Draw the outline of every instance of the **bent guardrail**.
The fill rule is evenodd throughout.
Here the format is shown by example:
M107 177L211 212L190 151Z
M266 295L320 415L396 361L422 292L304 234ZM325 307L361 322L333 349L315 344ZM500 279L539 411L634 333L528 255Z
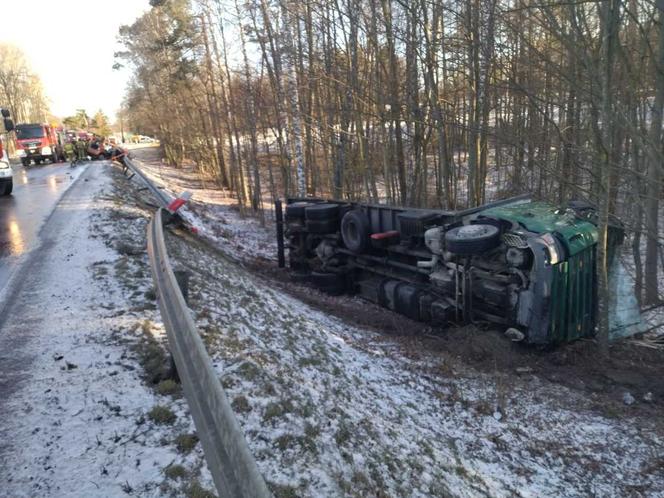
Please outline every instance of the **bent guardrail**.
M164 239L162 214L164 209L159 208L148 226L148 252L153 278L157 288L159 307L171 350L199 438L203 446L205 457L220 497L225 498L245 497L258 498L271 496L263 478L258 469L208 355L178 285L168 257Z
M138 176L159 202L161 207L165 208L170 205L173 200L173 198L163 190L154 185L148 178L134 163L131 157L128 155L124 157L124 163L127 169L131 170L134 175Z

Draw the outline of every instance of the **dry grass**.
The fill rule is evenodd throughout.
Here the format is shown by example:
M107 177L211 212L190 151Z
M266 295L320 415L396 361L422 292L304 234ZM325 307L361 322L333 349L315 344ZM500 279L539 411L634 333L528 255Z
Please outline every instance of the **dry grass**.
M177 418L174 412L169 408L165 406L161 405L155 405L148 413L148 418L156 424L159 425L170 425L174 424Z

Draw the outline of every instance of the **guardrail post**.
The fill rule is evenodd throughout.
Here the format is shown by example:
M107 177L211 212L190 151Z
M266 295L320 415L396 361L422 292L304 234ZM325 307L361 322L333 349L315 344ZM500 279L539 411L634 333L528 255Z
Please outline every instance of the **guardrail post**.
M179 287L187 305L189 304L189 283L190 273L185 270L174 270L175 277Z
M282 203L280 199L276 199L275 202L275 213L277 236L277 244L278 266L280 268L285 268L284 240L283 217Z

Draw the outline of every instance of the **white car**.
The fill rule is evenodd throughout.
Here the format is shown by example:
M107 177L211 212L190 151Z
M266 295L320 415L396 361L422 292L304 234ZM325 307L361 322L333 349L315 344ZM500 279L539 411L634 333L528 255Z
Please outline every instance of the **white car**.
M13 172L9 162L9 158L2 142L2 138L0 138L0 195L5 196L10 195L12 191L13 187Z
M0 121L0 196L6 196L11 194L13 189L13 171L11 167L6 149L4 146L4 133L13 130L14 126L13 123L9 117L9 112L2 108L1 113L4 119Z

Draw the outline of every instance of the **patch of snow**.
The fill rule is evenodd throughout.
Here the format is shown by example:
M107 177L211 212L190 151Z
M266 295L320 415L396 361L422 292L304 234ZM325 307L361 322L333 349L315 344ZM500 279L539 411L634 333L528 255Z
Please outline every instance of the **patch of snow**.
M339 496L353 491L398 496L553 496L622 495L634 484L654 492L664 486L664 477L648 471L653 453L664 451L664 442L654 429L633 426L629 420L610 420L589 410L588 402L575 392L543 382L532 375L526 379L466 371L446 374L440 359L433 354L417 361L404 357L388 338L347 325L273 289L231 261L218 259L173 237L169 242L174 259L193 273L190 282L190 306L198 315L198 324L262 473L271 484L293 488L295 493L304 496Z
M257 218L241 212L238 208L236 199L211 181L206 181L192 167L174 168L166 166L158 159L150 159L142 157L134 159L147 177L157 185L163 188L171 195L177 197L185 191L192 193L192 199L178 211L181 217L202 236L222 248L231 257L240 261L252 260L258 257L267 260L276 261L276 228L270 229L274 224L271 211L267 210L266 218L263 223Z
M127 345L133 342L138 322L155 320L154 327L159 328L155 311L131 311L137 298L113 277L114 268L121 264L123 258L91 227L102 219L111 232L113 221L106 215L119 207L109 198L102 197L111 189L106 165L87 169L85 182L81 182L62 199L44 232L43 245L21 271L22 281L0 332L0 353L3 365L0 391L7 395L0 403L0 495L9 497L56 496L79 497L102 496L160 496L165 467L174 462L186 461L170 444L175 430L192 431L184 400L171 402L153 393L141 379L141 369ZM146 415L155 404L168 404L178 417L173 427L155 426ZM136 292L143 293L147 288L136 287Z
M434 353L413 361L391 339L353 327L274 289L237 265L173 238L169 241L174 259L191 272L190 307L197 315L197 322L259 467L271 485L302 496L337 496L351 493L396 496L622 496L637 488L645 496L657 496L664 487L664 476L658 474L652 460L664 451L664 441L657 428L603 416L593 411L592 402L575 391L545 381L533 375L515 376L481 374L473 370L446 366ZM264 250L260 237L266 236L265 244L271 244L272 234L255 221L248 226L242 217L231 216L230 198L215 199L222 191L200 185L192 209L200 216L187 218L206 236L228 244L216 244L234 259L248 258ZM181 171L145 161L141 167L173 192L188 190L199 180L194 170ZM266 256L273 260L276 251L271 246ZM223 219L217 220L208 214L217 211ZM220 226L229 237L216 236Z

